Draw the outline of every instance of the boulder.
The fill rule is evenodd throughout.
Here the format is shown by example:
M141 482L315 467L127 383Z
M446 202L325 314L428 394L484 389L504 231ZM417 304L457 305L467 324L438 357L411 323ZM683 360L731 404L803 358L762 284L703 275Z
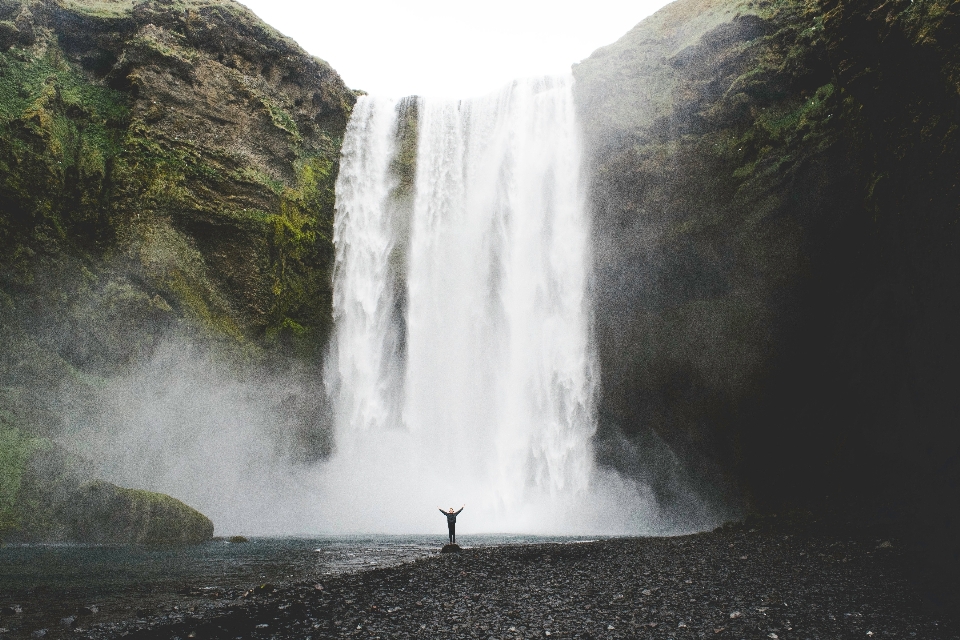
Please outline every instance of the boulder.
M209 518L180 501L168 495L143 490L123 488L101 480L97 480L81 486L62 507L62 518L67 526L71 539L80 542L100 544L111 543L136 543L152 545L183 544L196 544L211 540L215 528Z

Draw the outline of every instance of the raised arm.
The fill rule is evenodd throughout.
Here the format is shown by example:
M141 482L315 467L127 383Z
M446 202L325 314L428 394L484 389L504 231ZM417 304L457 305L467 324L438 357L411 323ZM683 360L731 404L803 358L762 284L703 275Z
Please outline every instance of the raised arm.
M464 505L463 507L454 513L454 515L458 515L463 509L466 506Z

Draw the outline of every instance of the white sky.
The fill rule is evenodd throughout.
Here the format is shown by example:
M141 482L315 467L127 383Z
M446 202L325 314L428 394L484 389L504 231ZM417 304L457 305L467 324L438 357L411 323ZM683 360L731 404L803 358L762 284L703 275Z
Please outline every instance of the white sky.
M534 0L341 0L240 0L266 22L297 41L308 52L329 62L351 88L364 90L372 94L400 97L411 94L450 97L465 97L493 91L514 78L562 73L596 49L616 40L644 18L666 4L668 0L582 0L578 2Z

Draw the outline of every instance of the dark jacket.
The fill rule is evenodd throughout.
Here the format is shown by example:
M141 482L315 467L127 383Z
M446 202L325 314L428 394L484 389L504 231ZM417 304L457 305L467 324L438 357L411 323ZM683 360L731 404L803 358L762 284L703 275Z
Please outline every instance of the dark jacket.
M454 513L450 513L441 509L440 508L440 512L444 514L447 518L448 524L456 524L456 516L464 509L462 508Z

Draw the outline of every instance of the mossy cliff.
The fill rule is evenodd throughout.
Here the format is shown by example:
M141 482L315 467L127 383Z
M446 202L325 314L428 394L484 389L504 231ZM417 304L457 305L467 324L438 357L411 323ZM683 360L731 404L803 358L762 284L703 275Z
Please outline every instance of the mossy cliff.
M231 0L0 0L0 341L0 407L5 445L2 518L14 508L21 475L55 440L70 448L55 399L68 397L95 408L105 380L146 359L162 339L175 334L222 347L241 366L298 361L317 368L331 324L333 195L341 140L355 97L334 71Z
M29 281L38 268L64 254L80 259L76 268L93 270L104 257L121 262L130 283L147 297L138 304L149 308L148 315L175 313L216 334L251 343L288 338L306 350L322 344L330 325L333 189L340 143L354 97L328 64L311 57L234 2L6 2L0 5L0 15L9 25L0 71L0 165L2 169L0 237L7 288Z
M936 578L931 594L957 593L960 444L957 428L960 343L954 333L960 317L960 7L957 2L895 0L878 4L859 0L678 0L575 67L576 89L590 147L597 269L596 317L602 376L600 449L610 464L629 466L619 439L650 440L650 431L669 444L709 496L756 510L803 508L894 528L914 542L918 570Z

